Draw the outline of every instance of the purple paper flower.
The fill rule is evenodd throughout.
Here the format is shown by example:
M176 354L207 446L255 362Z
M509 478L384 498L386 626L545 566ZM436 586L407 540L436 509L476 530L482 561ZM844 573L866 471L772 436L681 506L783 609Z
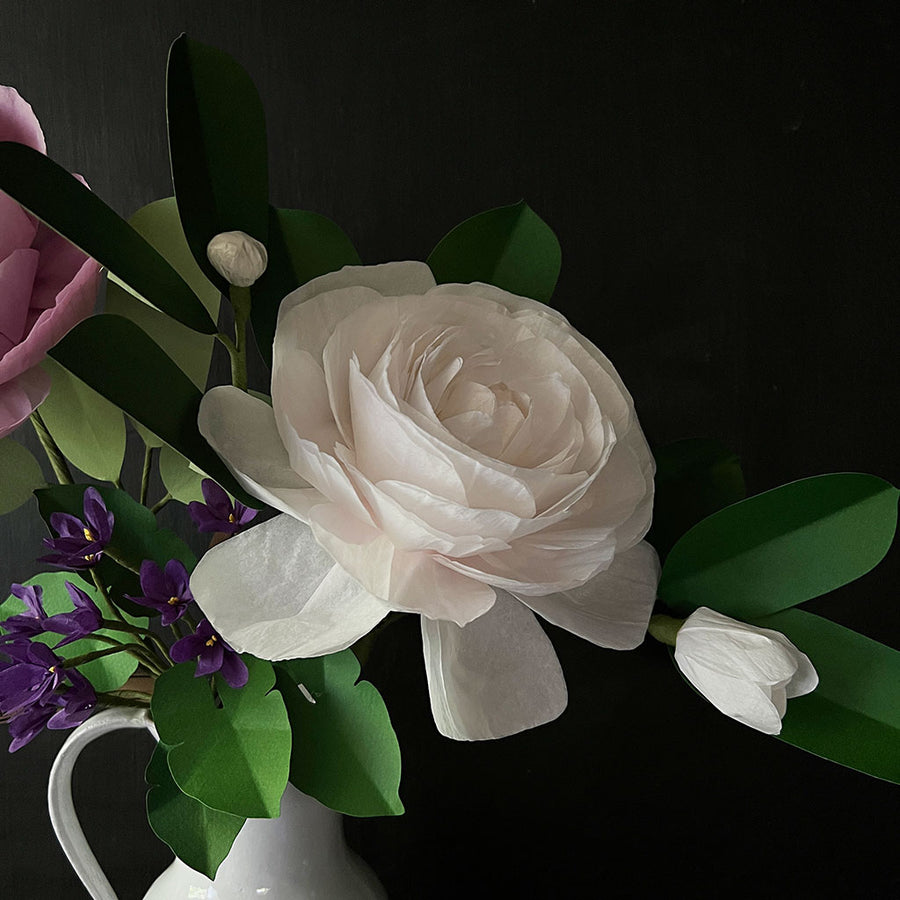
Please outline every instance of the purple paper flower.
M221 532L227 534L234 534L256 517L258 511L245 506L238 501L232 503L227 493L213 479L203 479L201 487L205 502L193 501L189 504L189 512L195 524L200 532Z
M208 620L204 619L200 622L195 633L179 640L170 648L170 656L174 662L184 662L194 658L198 659L195 677L206 676L220 671L226 682L233 688L243 687L247 682L249 673L246 665L238 654L214 630Z
M54 694L52 700L58 708L47 724L48 729L54 730L71 728L81 724L92 714L96 706L97 698L93 687L88 679L75 669L67 671L70 686L62 693Z
M78 569L90 568L98 562L111 537L114 523L114 515L108 511L100 494L94 487L88 487L84 494L84 521L67 513L56 512L50 516L50 525L60 536L43 540L44 545L55 552L39 559L61 568Z
M182 616L193 599L189 586L189 576L184 565L179 560L168 560L164 570L151 560L145 560L140 566L140 580L143 596L134 596L126 595L129 599L139 604L161 612L161 623L165 626L170 625Z
M51 704L45 706L38 704L24 710L9 720L9 732L12 739L8 749L10 753L14 752L24 746L40 733L57 712L57 708Z
M14 661L0 670L0 712L6 716L15 716L24 710L40 703L50 696L63 682L67 675L60 658L55 655L52 650L42 643L19 640L4 645L2 652Z
M74 641L89 636L100 628L102 623L102 615L100 610L86 592L70 582L66 581L65 586L73 602L74 608L72 612L58 614L46 619L44 626L45 631L66 635L56 646L57 648Z
M42 589L40 585L29 586L18 584L12 584L10 590L11 594L24 602L27 608L26 612L10 616L2 622L2 627L7 631L5 635L0 636L0 644L8 643L21 638L27 639L46 630L45 624L48 619L42 605Z

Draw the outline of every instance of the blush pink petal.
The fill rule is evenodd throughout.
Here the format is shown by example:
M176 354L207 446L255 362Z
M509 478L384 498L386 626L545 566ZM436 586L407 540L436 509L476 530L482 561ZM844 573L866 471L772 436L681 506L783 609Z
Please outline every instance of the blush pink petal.
M25 144L42 153L46 153L46 146L44 136L40 125L30 104L23 99L14 88L0 85L0 141L13 141Z
M49 393L51 384L49 375L40 368L36 367L5 383L0 383L0 439L9 434L25 421L28 417L44 400Z
M31 246L37 232L37 222L27 214L19 204L6 194L0 191L0 233L0 262L16 249L27 248Z

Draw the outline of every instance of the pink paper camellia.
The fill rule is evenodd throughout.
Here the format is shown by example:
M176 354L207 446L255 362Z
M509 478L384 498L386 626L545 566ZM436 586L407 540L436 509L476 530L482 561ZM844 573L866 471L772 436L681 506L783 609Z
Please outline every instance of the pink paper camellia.
M91 314L98 290L100 266L68 241L30 215L8 195L0 191L0 439L12 432L43 402L50 390L50 378L39 366L47 351L81 320ZM46 149L43 133L30 105L12 87L0 86L0 141L17 141L44 153Z

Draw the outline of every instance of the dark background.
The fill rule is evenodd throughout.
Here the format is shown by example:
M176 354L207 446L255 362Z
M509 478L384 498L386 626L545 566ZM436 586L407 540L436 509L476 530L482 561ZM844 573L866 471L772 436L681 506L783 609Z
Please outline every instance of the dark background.
M894 434L898 393L893 345L898 275L896 20L893 3L630 2L556 3L539 0L467 2L19 2L0 3L0 83L12 84L35 107L52 157L87 178L94 191L123 215L171 192L165 142L164 75L167 46L181 32L229 51L248 69L260 90L267 114L273 203L319 211L343 225L367 263L424 256L449 228L475 212L524 198L557 232L565 255L555 303L612 358L635 397L642 424L654 446L687 436L715 436L740 454L751 494L809 474L864 470L898 482ZM552 629L570 689L570 708L558 722L494 744L456 744L438 736L430 720L416 623L410 618L387 632L366 672L385 694L404 753L404 818L347 822L350 840L379 873L392 898L634 896L900 897L896 843L900 793L896 787L830 764L727 720L682 684L663 648L652 642L629 654L604 651ZM128 733L105 739L83 754L75 792L90 836L123 900L140 897L170 857L142 822L142 777L150 740ZM11 898L83 896L52 836L44 804L47 773L63 734L45 734L20 753L0 759L0 893ZM877 570L809 607L899 648L896 551ZM41 531L34 508L0 519L3 584L32 575Z

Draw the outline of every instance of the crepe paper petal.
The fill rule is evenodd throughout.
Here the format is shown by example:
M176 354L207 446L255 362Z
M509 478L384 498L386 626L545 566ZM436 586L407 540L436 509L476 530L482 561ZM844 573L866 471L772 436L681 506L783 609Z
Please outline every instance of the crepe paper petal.
M0 191L0 222L3 222L3 227L0 231L0 260L6 259L13 252L18 249L30 247L37 232L37 222L11 197Z
M47 428L68 461L91 477L112 482L118 478L125 455L126 443L124 413L49 357L41 366L51 375L53 384L50 394L41 407L41 414Z
M890 546L896 529L898 490L885 481L869 474L843 473L802 479L729 506L700 522L678 541L665 562L659 590L660 599L682 615L702 605L739 619L752 619L794 606L833 590L865 574L881 560Z
M147 813L150 826L158 838L170 847L177 857L192 869L214 879L219 866L228 854L237 835L243 826L245 819L207 806L183 793L172 777L167 760L168 748L162 744L157 744L147 768L145 777L150 786L147 796Z
M202 400L197 421L200 432L227 464L234 477L249 493L273 507L294 516L308 508L317 496L320 503L324 498L293 470L276 426L273 410L268 404L232 386L220 386L207 391Z
M26 320L30 307L34 281L41 254L36 250L28 248L15 249L5 258L0 257L0 295L5 299L0 308L0 353L21 342L24 333Z
M617 553L608 569L596 575L581 587L543 596L516 595L521 601L548 621L599 646L620 650L634 649L642 643L655 601L660 569L658 558L653 548L644 541L624 552Z
M308 527L287 515L281 515L235 536L206 552L193 572L190 587L196 601L214 627L236 650L271 659L322 655L349 647L385 617L390 609L366 591L355 579L348 575L314 539Z
M168 765L173 778L182 791L205 805L238 816L272 818L279 816L281 799L288 780L292 731L280 692L273 690L276 676L270 663L248 656L245 661L250 678L242 688L231 688L219 677L215 678L215 696L208 679L194 677L194 665L191 661L168 669L156 680L151 703L152 716L162 742L169 746Z
M13 141L24 144L42 153L46 152L45 139L40 125L31 105L23 99L16 89L10 86L0 85L0 133L0 141Z
M149 302L189 327L204 333L215 333L216 325L195 295L165 259L96 195L63 168L37 151L17 143L0 143L0 187L32 213L99 263Z
M353 816L398 815L403 813L403 805L398 795L401 771L400 749L383 699L372 684L360 678L360 665L351 649L310 660L297 659L276 665L276 685L284 697L293 732L290 781L295 787L333 809Z
M30 499L34 490L43 486L45 482L41 467L30 451L10 437L0 439L0 470L3 474L0 480L0 516L12 511Z
M427 261L438 282L487 282L511 292L546 302L552 297L561 266L561 250L558 240L550 228L523 200L515 204L483 212L459 224L441 240L429 256Z
M121 317L104 313L90 317L81 323L50 351L50 355L65 368L101 394L175 449L247 505L258 506L238 484L198 431L196 423L202 395L190 380L148 335L133 323ZM120 347L128 347L128 355L119 351ZM159 390L159 385L165 385L165 392Z
M485 740L508 736L553 720L563 712L567 703L567 692L561 668L552 645L531 611L516 601L501 594L489 612L462 628L452 623L421 619L426 671L434 720L441 734L457 740Z
M160 312L120 285L110 282L107 287L105 312L124 316L139 325L178 365L200 390L205 390L215 340L211 335L201 334ZM174 196L150 203L140 209L128 219L129 224L166 258L199 298L214 320L218 321L221 293L207 278L196 263L185 239Z
M279 308L282 299L297 287L317 277L349 265L359 265L361 261L351 241L338 225L321 215L303 210L277 209L269 207L269 235L266 243L269 259L267 270L254 286L251 319L257 343L264 361L271 366L271 354Z

